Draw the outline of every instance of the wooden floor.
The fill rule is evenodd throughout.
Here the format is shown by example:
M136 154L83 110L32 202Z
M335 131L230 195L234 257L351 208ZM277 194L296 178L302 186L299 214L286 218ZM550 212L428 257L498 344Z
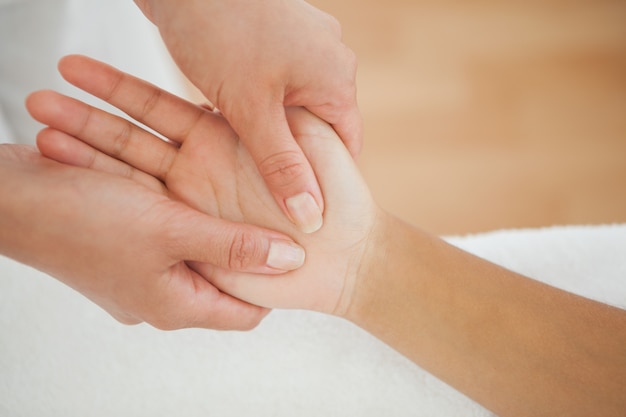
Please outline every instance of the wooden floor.
M312 4L336 16L342 24L345 41L359 57L358 89L360 106L365 120L365 148L359 162L378 202L396 215L436 233L453 234L483 231L500 228L534 227L558 224L589 224L626 221L626 1L608 0L540 0L501 2L490 0L467 2L440 0L312 0Z

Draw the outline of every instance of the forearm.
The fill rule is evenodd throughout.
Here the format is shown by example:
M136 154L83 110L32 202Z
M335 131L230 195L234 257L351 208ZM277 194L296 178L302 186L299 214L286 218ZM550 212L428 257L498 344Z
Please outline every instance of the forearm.
M506 270L453 247L439 239L421 232L398 220L384 216L377 228L375 243L368 256L373 260L362 274L349 317L354 322L387 343L430 372L502 416L574 415L624 415L626 405L626 312L564 292Z

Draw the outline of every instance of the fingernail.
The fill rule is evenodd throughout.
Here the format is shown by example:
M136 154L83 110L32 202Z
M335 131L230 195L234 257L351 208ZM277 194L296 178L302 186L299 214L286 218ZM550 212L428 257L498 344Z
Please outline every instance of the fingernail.
M305 192L289 198L285 202L292 220L301 231L305 233L312 233L320 229L323 223L322 213L315 200L311 194Z
M266 264L270 267L281 270L288 271L296 269L303 265L305 258L305 253L303 248L297 244L282 240L274 240L271 242Z

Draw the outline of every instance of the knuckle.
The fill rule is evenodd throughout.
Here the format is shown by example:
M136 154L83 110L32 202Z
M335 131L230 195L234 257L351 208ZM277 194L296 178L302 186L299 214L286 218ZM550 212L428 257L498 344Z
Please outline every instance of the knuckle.
M153 88L142 103L141 107L139 111L138 118L141 119L147 118L152 112L161 99L163 92L157 88Z
M119 92L120 88L124 83L126 79L126 75L121 72L117 72L115 76L110 80L109 84L104 86L103 97L102 97L105 101L109 102L116 97Z
M343 87L343 89L337 89L337 98L336 107L340 109L342 112L352 108L356 106L356 91L354 87L350 85Z
M354 51L347 46L342 44L336 51L335 59L338 64L338 69L337 73L339 76L335 77L336 81L337 82L343 85L349 85L355 88L358 63L357 57Z
M134 168L128 165L123 165L120 169L119 174L121 177L133 180L136 180L137 178L138 171Z
M307 166L300 154L296 151L284 151L272 155L262 160L259 164L259 170L266 182L276 189L282 189L290 186L306 173Z
M324 12L323 12L328 26L333 34L341 39L342 35L342 27L340 21L334 16L328 13Z
M95 111L92 107L88 107L84 114L84 115L80 123L76 133L76 136L80 137L86 134L91 124L92 118Z
M164 152L160 157L160 158L155 171L157 179L163 180L167 179L168 175L172 168L174 164L176 158L177 152Z
M99 153L94 150L88 154L85 161L85 167L89 169L94 169L97 165L98 161L98 157Z
M325 119L330 123L334 123L351 112L357 109L357 96L355 85L348 83L336 86L333 96L329 96L326 103L327 110L333 115L329 119Z
M352 79L353 78L355 78L358 65L358 59L356 54L353 50L346 46L345 47L345 52L344 52L346 63L346 67L350 70Z
M123 126L123 127L115 136L112 141L111 156L118 158L122 157L128 148L131 140L132 132L132 125L130 122L126 121Z
M229 249L228 264L229 269L234 270L243 270L253 265L257 259L259 259L261 252L261 246L251 232L246 231L242 231L236 233L232 239Z

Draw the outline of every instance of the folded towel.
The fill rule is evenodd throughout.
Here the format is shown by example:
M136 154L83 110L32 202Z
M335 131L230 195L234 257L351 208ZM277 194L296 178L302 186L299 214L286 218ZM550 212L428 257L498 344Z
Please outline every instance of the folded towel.
M99 308L60 283L36 271L5 258L0 259L0 415L5 416L239 416L491 416L489 412L348 322L319 314L300 311L274 311L252 332L222 332L194 329L163 333L146 325L128 327L119 324ZM477 255L560 288L626 309L626 225L611 225L501 231L471 236L448 238L449 242Z

